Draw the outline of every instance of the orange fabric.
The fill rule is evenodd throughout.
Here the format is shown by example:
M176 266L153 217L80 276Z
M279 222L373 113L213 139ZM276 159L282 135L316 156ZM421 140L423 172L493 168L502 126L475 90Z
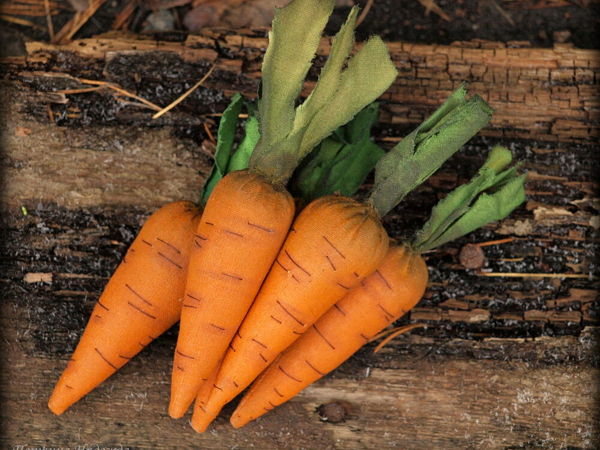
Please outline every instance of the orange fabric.
M93 310L86 328L72 357L57 383L47 405L56 414L60 414L124 365L147 345L179 320L192 235L201 213L191 202L175 202L164 206L149 217L111 278Z
M253 381L277 356L303 333L328 309L378 267L385 255L388 247L388 238L374 210L369 206L341 196L327 196L314 201L303 210L296 220L262 288L226 354L205 412L198 410L194 412L192 423L196 430L204 430L221 409L224 404L231 400Z
M353 290L319 319L316 324L301 337L269 367L253 385L232 415L231 422L234 427L238 428L288 400L309 385L340 365L381 330L396 320L413 307L421 298L424 293L428 278L427 266L419 255L404 247L393 247L389 252L383 263L376 272L363 281L363 285Z
M220 181L212 192L194 236L182 310L179 336L174 357L169 414L175 418L181 417L193 401L202 383L215 369L255 297L287 234L294 215L294 203L290 194L284 189L273 185L263 177L251 171L231 172Z

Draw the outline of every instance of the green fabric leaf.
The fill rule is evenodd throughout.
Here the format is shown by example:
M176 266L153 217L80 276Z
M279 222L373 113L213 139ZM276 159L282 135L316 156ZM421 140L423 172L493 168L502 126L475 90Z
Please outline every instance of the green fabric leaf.
M496 192L492 194L483 193L477 199L474 205L469 208L465 213L442 234L435 240L419 247L421 251L432 249L469 233L489 223L505 218L515 209L526 200L524 185L526 178L526 173L520 176L512 179Z
M377 163L375 177L375 185L370 200L380 215L384 215L392 209L411 191L426 180L430 176L451 156L489 122L493 111L485 101L476 95L466 101L466 93L462 86L433 115L404 139Z
M308 45L321 22L322 14L333 4L328 1L316 2L320 7L315 5L315 0L295 0L278 12L273 27L273 32L263 67L263 97L259 105L262 136L250 160L250 167L262 173L274 181L286 182L300 162L320 142L342 125L350 121L360 110L380 96L395 79L397 72L389 56L386 45L377 37L371 38L347 63L347 68L343 68L353 43L353 31L356 21L357 10L353 8L347 20L334 41L331 54L311 95L300 107L294 110L294 102L301 89L300 71L306 75L306 70L296 71L298 65L307 69L306 60ZM301 36L297 32L286 34L293 25L312 31ZM284 88L278 84L298 85L298 89ZM293 5L298 17L290 17ZM309 10L314 12L312 17L305 15ZM289 65L293 66L292 74L288 75Z
M307 98L296 110L296 114L294 124L294 129L301 129L308 125L311 119L331 98L335 93L339 84L343 67L352 49L354 42L354 30L359 9L358 7L353 7L345 23L334 38L329 56L325 64L320 73L318 82L313 90Z
M349 60L346 70L342 73L338 88L328 103L315 114L307 128L302 133L299 154L306 154L317 144L340 126L350 121L356 114L383 94L396 78L397 71L390 58L386 44L379 37L374 36Z
M228 173L233 171L247 169L249 161L252 154L260 137L259 124L258 117L250 115L246 121L244 129L244 136L240 144L235 151L230 159L227 171Z
M276 11L269 37L269 44L263 60L262 71L262 94L259 106L259 115L261 123L261 142L256 154L258 158L262 151L288 135L292 128L295 114L294 103L300 92L305 78L319 44L322 33L334 6L334 0L297 0Z
M243 105L243 99L240 93L235 93L228 106L223 113L218 127L217 140L214 163L212 170L203 188L201 198L201 205L205 205L214 187L218 182L227 172L227 168L232 152L238 120L239 114Z
M348 124L338 129L315 148L296 171L290 183L290 190L305 203L321 196L337 192L343 195L351 196L357 191L369 173L384 153L382 149L370 140L370 129L377 119L378 105L374 103L363 110Z
M510 164L511 158L510 153L506 148L497 147L492 150L486 162L475 177L468 183L458 187L451 192L434 207L429 220L417 235L414 241L414 246L421 251L429 250L470 232L490 222L504 218L525 200L524 184L526 175L516 176L516 168L503 170L506 165Z

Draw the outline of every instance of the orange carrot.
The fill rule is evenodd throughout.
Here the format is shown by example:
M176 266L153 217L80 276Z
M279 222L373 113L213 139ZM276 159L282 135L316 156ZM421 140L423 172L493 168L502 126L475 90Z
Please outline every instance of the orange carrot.
M88 393L130 360L150 342L177 322L181 311L181 299L185 283L190 246L195 228L201 213L191 202L173 202L161 208L149 217L111 278L93 310L87 326L76 349L56 385L48 403L49 408L56 414L61 414L71 405Z
M419 253L428 250L456 238L490 222L503 218L525 200L524 187L525 176L516 176L516 168L503 170L511 161L510 151L499 147L493 149L488 159L476 177L469 183L455 189L433 209L431 217L410 245L393 248L389 251L383 264L357 288L353 290L326 313L263 373L240 404L231 419L233 426L239 427L291 398L302 389L338 366L381 330L412 308L420 299L424 293L428 278L426 266ZM215 394L213 390L209 406ZM218 376L217 385L221 382Z
M328 311L299 339L282 354L263 372L250 389L231 417L231 422L237 429L290 399L303 389L340 365L381 330L396 320L412 308L421 298L425 290L428 277L427 267L419 254L404 246L390 248L383 262L376 272L365 279L360 287L353 290Z
M262 94L259 104L260 138L249 162L249 170L231 173L219 181L209 199L198 227L190 261L181 317L180 332L174 357L169 414L175 418L181 417L193 401L202 385L212 374L225 353L272 265L285 239L294 215L294 204L291 196L284 188L294 169L315 145L353 117L385 91L397 75L384 43L377 39L370 39L349 61L356 10L352 11L349 19L340 32L314 91L300 107L295 108L295 102L320 41L321 34L334 5L334 0L295 0L277 12L262 70ZM338 227L348 232L353 229L365 234L364 243L370 243L372 234L379 238L379 245L364 265L349 271L340 263L345 271L338 279L350 287L356 278L351 271L365 272L380 260L387 246L387 238L367 207L359 206L353 209L358 215ZM307 223L325 246L322 235L337 240L337 234L324 231L320 218L316 216ZM341 217L342 204L336 199L331 209L339 209L333 220ZM332 291L343 292L345 287L333 284ZM357 249L367 252L369 247L357 245ZM314 254L316 247L308 252Z
M317 200L308 205L296 219L279 255L252 306L225 356L209 401L203 410L195 408L192 426L201 433L218 414L222 407L244 389L284 350L313 325L315 321L361 281L377 269L388 249L388 238L379 219L392 209L411 190L423 181L490 120L490 109L478 96L467 100L465 89L459 89L433 116L402 141L402 147L385 155L378 164L385 160L383 168L384 177L377 177L369 203L360 203L347 197L329 196Z
M202 217L195 231L181 316L180 331L174 358L169 413L172 417L181 417L195 397L202 383L213 372L256 294L286 235L294 214L294 203L292 197L282 186L274 185L262 176L252 171L237 171L225 176L216 186L207 203Z

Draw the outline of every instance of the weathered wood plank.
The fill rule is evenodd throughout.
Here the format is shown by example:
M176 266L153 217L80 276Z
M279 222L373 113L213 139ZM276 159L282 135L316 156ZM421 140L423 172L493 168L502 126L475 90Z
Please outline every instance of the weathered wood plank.
M492 124L484 133L489 136L557 141L591 142L600 136L599 52L558 45L551 49L529 48L514 48L499 42L474 41L456 43L450 46L403 43L389 43L390 52L399 72L396 82L384 96L383 122L404 126L412 126L419 122L453 90L466 80L473 91L484 97L496 111ZM173 100L186 89L184 84L197 80L210 64L217 65L215 75L204 84L207 88L228 93L238 90L255 97L260 70L260 61L267 42L263 31L234 33L208 31L202 35L189 37L182 43L164 42L119 36L79 40L60 48L46 43L34 42L28 44L28 56L16 62L14 70L31 85L47 90L62 83L56 79L50 84L48 76L60 78L60 73L111 81L134 90L148 100L162 104ZM71 118L66 113L68 106L54 105L63 122L82 120L79 115L81 98L70 96ZM209 93L200 91L195 102L191 98L181 110L192 116L207 108L194 109ZM172 72L168 84L162 83L156 77L157 66ZM131 120L131 115L113 109L114 119ZM322 58L329 51L329 41L323 40L319 53ZM137 63L145 68L136 74L127 69ZM316 79L317 72L313 71L310 78ZM313 82L307 82L307 90Z

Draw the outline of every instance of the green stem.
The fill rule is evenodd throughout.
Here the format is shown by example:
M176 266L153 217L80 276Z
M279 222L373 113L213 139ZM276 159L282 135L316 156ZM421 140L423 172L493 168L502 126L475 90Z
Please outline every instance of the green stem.
M399 204L406 195L429 177L451 156L489 122L493 111L482 98L476 95L467 100L465 90L462 86L428 119L404 139L377 163L375 177L375 185L370 197L369 201L382 217Z
M480 169L477 175L473 177L471 181L456 188L452 191L433 208L430 219L417 234L412 245L418 251L423 252L432 249L466 234L488 223L502 219L507 216L525 200L524 184L526 179L526 175L517 176L515 167L504 170L511 162L512 156L508 149L498 146L493 148L487 160Z

